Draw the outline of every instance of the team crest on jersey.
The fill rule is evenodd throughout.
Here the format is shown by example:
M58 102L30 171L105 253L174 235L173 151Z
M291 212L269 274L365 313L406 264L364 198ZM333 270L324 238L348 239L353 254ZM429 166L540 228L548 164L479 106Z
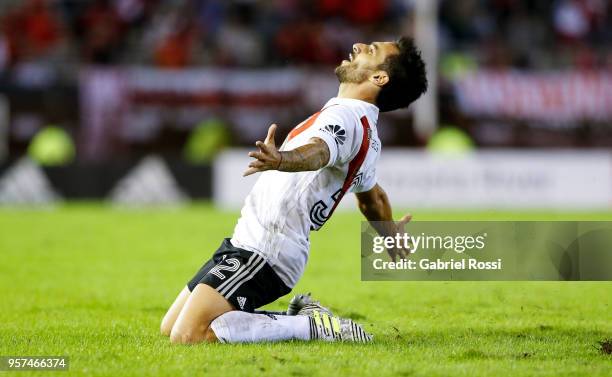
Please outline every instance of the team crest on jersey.
M346 139L346 131L339 125L326 125L326 126L322 128L322 130L328 133L333 137L336 142L337 145L343 145Z

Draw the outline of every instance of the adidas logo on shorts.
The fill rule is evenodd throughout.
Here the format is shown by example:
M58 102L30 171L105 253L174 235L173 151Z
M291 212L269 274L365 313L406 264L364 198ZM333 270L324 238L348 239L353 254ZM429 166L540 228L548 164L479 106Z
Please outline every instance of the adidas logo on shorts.
M237 300L239 305L241 309L244 309L244 305L245 305L247 299L245 297L239 296L238 295Z

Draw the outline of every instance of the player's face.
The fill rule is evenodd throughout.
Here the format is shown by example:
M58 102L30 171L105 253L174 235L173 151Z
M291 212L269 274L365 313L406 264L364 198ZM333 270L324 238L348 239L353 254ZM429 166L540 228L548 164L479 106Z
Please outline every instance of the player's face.
M361 83L368 79L370 75L378 71L381 64L391 55L400 53L396 43L392 42L374 42L368 45L361 43L357 43L353 45L353 49L349 55L349 60L343 60L341 64L334 70L340 82Z

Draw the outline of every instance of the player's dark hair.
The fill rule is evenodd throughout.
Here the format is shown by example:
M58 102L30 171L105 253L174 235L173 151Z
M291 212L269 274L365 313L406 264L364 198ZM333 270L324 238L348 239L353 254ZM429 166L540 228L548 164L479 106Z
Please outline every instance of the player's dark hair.
M412 38L402 37L396 43L400 54L395 54L386 58L384 63L378 68L387 72L389 76L389 82L383 86L376 100L376 104L381 112L385 112L409 106L413 102L426 92L428 85L425 64L422 59L420 51L417 49Z

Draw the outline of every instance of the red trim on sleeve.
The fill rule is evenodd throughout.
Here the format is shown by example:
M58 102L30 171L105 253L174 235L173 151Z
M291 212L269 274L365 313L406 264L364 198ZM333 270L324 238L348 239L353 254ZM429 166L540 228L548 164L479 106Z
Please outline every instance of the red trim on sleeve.
M290 131L290 132L287 137L287 141L289 141L303 132L313 125L320 114L325 110L330 107L337 105L338 104L333 104L327 107L326 107L310 116L310 117Z
M288 141L297 136L304 131L314 124L314 123L320 114L322 112L320 111L312 115L305 121L290 131L287 138Z

